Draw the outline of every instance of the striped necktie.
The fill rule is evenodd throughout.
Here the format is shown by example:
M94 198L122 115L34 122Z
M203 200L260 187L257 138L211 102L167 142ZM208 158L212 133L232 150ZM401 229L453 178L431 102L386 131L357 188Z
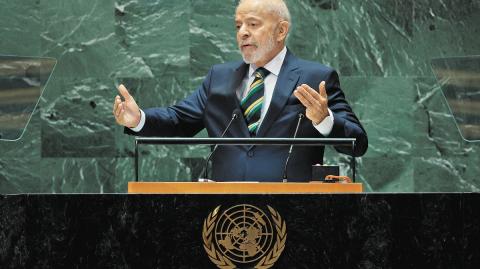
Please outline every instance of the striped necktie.
M264 99L264 79L271 73L263 67L260 68L256 69L254 74L255 78L249 88L248 94L242 99L241 103L241 107L251 136L255 136L259 126L261 114L261 111Z

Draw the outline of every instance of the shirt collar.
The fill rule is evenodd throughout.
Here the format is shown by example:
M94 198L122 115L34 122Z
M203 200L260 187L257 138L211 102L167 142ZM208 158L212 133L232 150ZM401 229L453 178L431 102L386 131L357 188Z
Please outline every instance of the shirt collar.
M278 77L281 68L285 58L287 51L286 45L271 61L267 63L264 67L266 69L272 74L273 74ZM251 63L249 69L249 77L251 77L257 68L255 64Z

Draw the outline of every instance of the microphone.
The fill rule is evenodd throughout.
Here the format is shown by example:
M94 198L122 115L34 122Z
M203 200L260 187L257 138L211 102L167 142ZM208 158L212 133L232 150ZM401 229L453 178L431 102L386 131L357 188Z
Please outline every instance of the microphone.
M283 183L287 183L287 170L290 157L293 150L293 144L291 144L286 161L285 163L283 177ZM302 118L303 120L304 115L303 113L299 113L298 115L298 119L295 131L293 138L295 139L297 135Z
M217 149L219 145L217 144L216 143L212 151L207 158L205 163L204 176L204 177L199 179L200 182L207 182L209 181L208 176L208 168L209 162L211 158ZM232 113L232 116L227 126L224 130L222 134L221 133L221 138L223 138L226 133L235 119L237 119L239 114L241 113L240 109L236 108Z

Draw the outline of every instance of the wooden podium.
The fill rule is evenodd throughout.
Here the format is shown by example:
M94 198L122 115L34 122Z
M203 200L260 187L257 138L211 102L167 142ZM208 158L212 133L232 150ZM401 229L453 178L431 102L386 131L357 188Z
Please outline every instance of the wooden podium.
M361 193L363 188L361 183L327 183L319 182L297 183L269 183L247 182L159 182L128 182L128 193L133 194L308 194L331 193Z

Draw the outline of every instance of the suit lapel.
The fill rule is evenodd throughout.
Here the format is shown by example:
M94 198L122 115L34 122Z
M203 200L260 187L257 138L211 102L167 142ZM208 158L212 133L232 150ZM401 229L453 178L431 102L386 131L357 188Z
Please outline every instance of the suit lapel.
M264 119L257 134L257 137L264 137L266 133L269 129L285 105L289 97L291 96L300 76L299 72L297 71L298 67L296 64L296 59L288 50L287 52L274 89L272 99L269 107Z
M250 137L246 121L243 115L237 95L236 91L245 76L246 72L248 72L248 65L242 62L238 67L234 68L231 81L228 84L228 88L230 91L230 97L235 105L233 110L238 109L239 113L239 116L231 126L231 133L233 137Z

